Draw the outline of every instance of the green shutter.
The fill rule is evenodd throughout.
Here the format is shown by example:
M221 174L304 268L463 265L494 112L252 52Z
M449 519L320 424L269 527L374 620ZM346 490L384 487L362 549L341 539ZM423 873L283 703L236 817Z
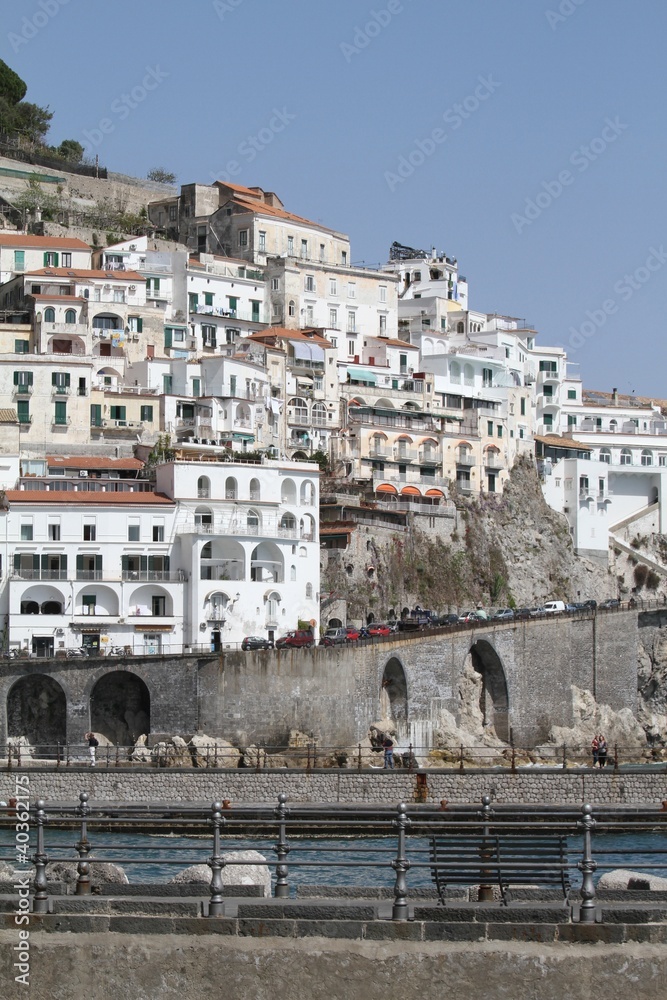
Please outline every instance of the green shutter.
M77 575L83 571L83 555L77 554L76 559L76 567Z
M165 348L172 348L172 343L173 333L172 328L165 328L164 333L164 344Z
M34 554L32 558L32 565L33 571L39 571L40 567L40 557L38 554Z
M95 569L96 573L101 573L103 566L103 559L102 555L95 555L94 560L95 558Z
M48 562L49 558L48 554L41 554L41 567L42 571L48 570L49 566Z
M52 386L57 386L58 382L58 373L53 372L55 373L52 373Z
M169 556L165 556L163 560L163 564L164 568L165 571L169 571L170 567L170 558Z
M25 400L17 400L17 414L19 423L30 423L29 401Z
M62 571L66 574L67 572L67 555L61 555L60 558L60 567Z
M122 555L121 558L121 566L122 572L127 572L128 570L128 563L129 557L126 555Z
M142 334L143 330L143 320L140 316L138 319L137 317L137 332Z
M148 557L141 554L140 559L140 571L145 574L148 570Z
M64 383L66 388L69 388L71 384L71 378L70 373L65 373L65 379Z
M19 382L19 378L20 374L18 371L14 371L13 376L13 384L18 386Z
M15 571L19 571L21 563L21 555L15 552L13 559L13 565Z
M99 427L102 423L102 415L101 404L90 404L90 422L91 426Z

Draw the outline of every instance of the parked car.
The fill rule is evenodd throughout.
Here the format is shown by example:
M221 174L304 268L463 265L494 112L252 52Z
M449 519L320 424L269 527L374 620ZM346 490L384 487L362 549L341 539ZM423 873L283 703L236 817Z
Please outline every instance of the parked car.
M312 631L300 630L289 631L286 635L276 640L275 645L275 649L306 647L312 647L315 641Z
M595 610L598 605L596 600L586 600L583 604L584 608Z
M362 636L361 630L355 627L349 626L346 629L346 641L351 642L359 640Z
M388 624L382 623L377 623L373 622L367 628L368 636L386 636L390 635L392 631Z
M564 612L566 609L565 602L558 600L553 600L545 603L543 607L543 612L550 614L555 614Z
M459 616L458 621L464 623L470 623L478 621L483 620L479 614L475 611L467 611L469 612L464 612Z
M520 608L514 609L514 620L523 620L528 619L531 615L531 608Z
M326 630L320 641L320 645L329 646L344 644L347 640L347 629L344 627L335 627Z
M437 624L440 626L448 626L455 625L459 623L459 616L456 614L448 614L439 617Z
M617 599L609 599L604 601L597 605L597 608L603 610L614 609L619 607L621 602Z
M510 608L503 609L499 609L493 616L493 620L513 620L515 616L514 610Z
M248 636L243 639L241 645L242 650L272 649L274 645L273 641L264 637L256 636Z

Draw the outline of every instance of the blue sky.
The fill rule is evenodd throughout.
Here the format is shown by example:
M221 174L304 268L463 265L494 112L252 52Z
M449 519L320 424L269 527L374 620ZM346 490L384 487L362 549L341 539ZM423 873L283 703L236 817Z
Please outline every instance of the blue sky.
M0 54L28 83L27 99L55 110L50 141L77 138L111 170L144 176L155 165L175 171L181 184L224 177L276 191L289 209L350 234L353 260L373 264L386 260L392 240L456 256L471 285L471 307L523 317L540 331L540 343L565 345L588 387L666 397L663 337L667 267L664 182L667 153L664 40L667 35L667 6L660 0L385 0L124 0L22 0L4 8Z

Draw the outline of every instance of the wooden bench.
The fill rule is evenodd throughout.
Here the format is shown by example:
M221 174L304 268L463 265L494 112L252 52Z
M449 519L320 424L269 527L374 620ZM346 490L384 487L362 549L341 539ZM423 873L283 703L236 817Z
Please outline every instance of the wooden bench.
M565 836L533 834L535 835L492 834L488 836L439 835L430 838L430 861L432 878L437 888L440 903L446 905L446 888L456 885L498 886L503 904L509 901L510 887L519 885L560 888L565 899L570 888Z

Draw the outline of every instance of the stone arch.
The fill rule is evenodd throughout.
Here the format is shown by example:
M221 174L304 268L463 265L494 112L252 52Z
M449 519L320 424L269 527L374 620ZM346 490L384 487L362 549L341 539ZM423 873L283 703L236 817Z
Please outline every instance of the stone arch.
M509 698L505 672L501 659L492 645L486 640L477 640L470 649L473 668L483 678L480 697L480 707L485 725L492 724L499 739L509 742L510 738L509 709Z
M46 749L39 751L49 755L54 755L57 743L64 745L67 739L66 722L66 695L60 684L48 675L39 673L33 673L17 680L8 692L6 708L7 714L7 732L9 737L25 736L31 745Z
M380 693L380 713L382 719L390 719L394 722L399 735L407 735L408 723L408 707L407 682L403 665L397 657L392 657L385 665L382 675Z
M148 687L142 679L130 671L117 670L103 675L93 686L90 696L90 725L92 730L105 736L116 745L127 746L135 743L139 736L150 734L150 695Z

